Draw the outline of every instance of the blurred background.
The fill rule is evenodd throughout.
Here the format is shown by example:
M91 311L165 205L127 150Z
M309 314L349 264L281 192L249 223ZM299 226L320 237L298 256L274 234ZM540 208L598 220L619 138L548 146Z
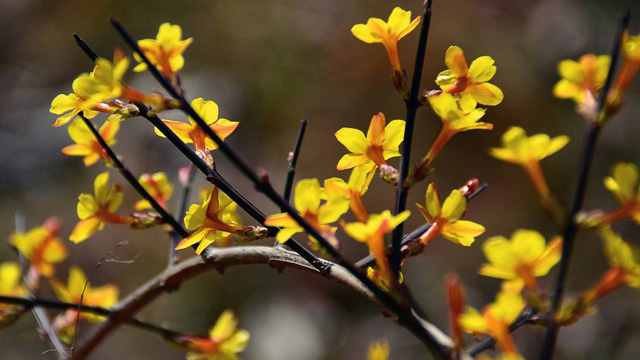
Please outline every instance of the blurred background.
M310 120L297 171L298 178L349 176L334 169L345 150L332 134L343 126L366 129L372 115L381 111L390 119L405 117L405 107L390 84L388 60L382 46L364 44L349 34L351 26L373 16L386 19L395 5L420 14L421 0L321 0L151 1L1 0L0 5L0 185L0 238L12 234L16 209L24 211L30 229L54 214L65 222L60 235L67 237L76 222L77 195L92 191L94 177L105 169L101 163L85 169L79 158L64 157L59 149L71 143L65 128L52 128L56 116L47 111L54 96L71 91L71 82L79 73L91 70L91 64L74 43L71 33L79 33L98 53L110 59L114 46L124 46L107 22L110 15L117 15L137 38L154 38L161 22L181 24L185 37L194 37L181 76L188 98L202 97L218 102L221 116L241 122L239 129L226 141L254 166L265 167L277 189L283 186L288 154L294 143L300 119ZM570 135L570 145L542 163L550 184L563 204L568 204L573 190L584 125L574 111L573 101L553 99L551 89L558 78L556 63L562 59L609 52L619 14L634 0L484 0L435 1L422 87L433 90L437 73L444 69L444 51L453 43L465 49L469 62L482 54L494 57L499 71L492 82L502 88L506 98L500 106L488 109L485 120L495 124L494 132L473 131L456 136L436 161L437 172L430 177L445 194L474 176L491 186L470 204L467 218L485 225L487 232L469 249L438 239L420 256L409 260L404 269L405 279L436 325L448 328L441 280L446 273L457 272L466 286L467 302L478 309L492 301L500 282L475 273L484 259L480 248L484 239L496 235L509 235L518 228L537 229L549 239L557 233L540 209L523 170L487 156L487 148L499 145L500 135L511 125L523 126L529 134ZM235 308L242 327L251 331L251 339L242 359L365 359L368 344L383 337L391 343L391 359L426 359L425 349L411 334L380 315L379 310L344 288L314 275L288 270L281 274L265 266L247 266L201 276L184 284L179 292L163 296L139 314L142 319L183 331L205 333L225 308ZM78 264L87 272L121 240L129 244L118 249L117 256L126 260L140 254L133 264L105 264L92 276L92 284L117 283L123 296L165 268L168 242L160 229L136 231L110 225L79 246L69 242L70 258L57 269L57 277L66 280L68 264ZM640 355L640 294L625 287L602 301L596 314L561 332L557 359L630 359ZM585 207L612 210L617 205L601 183L615 161L640 162L639 145L640 81L636 81L619 116L603 131L591 173ZM123 123L115 148L134 173L165 171L175 183L178 169L186 160L143 119L134 118ZM91 359L182 359L184 354L165 345L160 337L125 326L107 339ZM45 342L37 340L35 320L28 314L0 334L0 359L55 359ZM568 280L568 296L577 295L595 282L607 267L598 238L579 236ZM414 138L413 159L425 154L440 128L440 120L428 109L419 110ZM219 171L267 214L279 212L221 157L214 153ZM371 213L393 207L394 191L376 178L365 201ZM542 329L525 328L514 335L520 350L529 358L536 358L543 339ZM403 66L412 70L418 34L417 30L400 43ZM149 74L128 73L127 83L145 91L160 90ZM343 247L351 260L366 256L366 247L341 235ZM640 232L635 224L626 221L616 227L626 238L637 241ZM127 184L121 213L129 212L138 196ZM414 187L408 204L423 202L427 183ZM17 259L7 246L0 247L0 261ZM422 219L415 211L405 229L421 226ZM639 14L633 14L632 33L640 31ZM165 118L186 120L177 112ZM548 289L551 276L541 282ZM114 171L111 178L124 184ZM196 187L206 186L198 177Z

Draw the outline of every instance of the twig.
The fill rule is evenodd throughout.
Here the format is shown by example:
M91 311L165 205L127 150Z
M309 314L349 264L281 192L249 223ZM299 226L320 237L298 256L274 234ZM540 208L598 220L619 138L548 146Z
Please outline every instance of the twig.
M424 6L424 11L413 74L409 98L406 104L406 121L401 160L401 164L397 186L395 214L399 214L406 209L406 205L409 188L405 183L409 170L411 146L415 119L417 110L420 106L419 97L420 85L424 64L430 25L432 0L426 0ZM395 277L397 278L399 273L402 256L401 251L402 239L404 228L403 222L394 229L392 235L391 256L390 261L391 267Z
M293 188L293 184L295 176L295 170L305 132L307 125L307 120L303 119L300 124L299 130L293 151L290 153L288 161L289 165L285 185L283 193L283 197L285 201L290 202L291 193Z
M163 221L171 226L171 228L183 238L187 237L189 234L175 219L172 215L168 213L140 183L136 177L131 172L122 162L106 142L90 120L80 113L79 116L92 133L110 159L111 161L121 174L140 195L151 204L152 208L159 214Z
M39 307L57 310L79 309L80 311L108 317L112 315L112 310L103 307L93 306L83 304L63 302L58 300L47 299L32 297L28 298L22 297L4 296L0 295L0 303L9 304L14 304L33 309ZM135 317L131 317L127 323L132 326L164 336L168 336L182 334L184 333L179 332L146 322Z
M179 219L185 215L186 208L194 177L195 169L192 163L189 163L187 170L186 179L178 179L181 186L181 192L175 211L174 218ZM178 260L177 250L174 250L181 238L176 232L173 232L171 237L172 239L169 249L168 264L170 266L174 265Z
M240 172L252 182L257 191L261 192L286 212L334 258L373 293L381 303L399 318L400 322L422 341L436 358L447 358L449 350L445 348L433 337L431 333L426 331L417 317L405 309L392 297L380 288L341 254L316 228L307 221L287 202L278 194L268 180L267 174L263 172L259 175L253 171L243 159L211 129L170 81L164 77L154 64L152 64L134 39L117 19L112 18L111 23L129 46L134 50L147 66L150 72L172 97L179 101L182 109L187 114L196 122L209 138L215 142L219 149Z
M600 122L600 116L615 74L615 68L618 57L623 35L628 27L630 13L628 10L622 17L619 23L611 55L611 63L604 86L600 93L595 113L596 117L590 125L587 131L577 180L577 184L563 236L562 254L558 276L555 285L555 290L553 294L550 314L548 321L544 344L540 359L545 360L551 359L556 345L559 328L555 321L555 315L561 304L564 293L564 286L568 271L569 264L575 239L578 229L575 218L582 206L586 190L589 172L595 152L596 144L601 127L604 122Z
M67 347L60 339L52 325L48 314L45 309L36 306L31 308L33 314L38 326L44 333L48 341L53 347L55 350L59 359L64 359L68 356ZM29 266L27 260L22 253L18 251L23 283L29 295L34 295L34 290L30 287L27 275ZM22 212L18 211L15 215L15 227L17 232L22 233L26 232L26 224L24 216Z
M408 234L403 237L401 244L403 246L418 239L422 235L429 229L431 225L429 223L425 223ZM371 254L354 263L356 264L354 265L359 268L364 269L375 264L375 257ZM485 183L480 185L474 192L469 195L467 201L472 199L486 189L489 186Z
M200 274L213 270L222 270L230 267L254 264L266 264L277 270L288 268L303 270L337 282L356 292L368 301L385 309L375 295L362 285L360 281L342 267L337 265L331 266L327 272L322 273L310 265L305 259L290 251L275 248L268 246L244 246L240 247L216 248L209 251L206 257L193 257L165 270L123 299L111 309L111 313L107 320L95 326L79 344L76 350L76 360L83 360L113 331L121 325L126 323L130 318L165 292L174 290L186 281ZM451 349L453 343L449 337L429 323L421 322L421 326L432 334L441 346L447 349ZM463 357L467 360L471 357Z
M531 309L522 313L509 327L509 332L513 332L522 326L531 323L533 317L537 315L537 311L535 309ZM496 340L492 337L488 337L467 351L470 356L475 356L484 351L496 345Z

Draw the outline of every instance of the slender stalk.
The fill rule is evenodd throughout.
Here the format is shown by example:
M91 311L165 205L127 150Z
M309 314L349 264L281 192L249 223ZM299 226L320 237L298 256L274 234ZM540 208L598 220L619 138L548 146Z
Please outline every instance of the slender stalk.
M169 80L164 77L154 64L148 59L135 40L126 30L118 20L112 17L111 22L114 27L127 43L138 55L147 66L149 71L171 96L180 102L182 110L187 113L218 146L220 150L239 171L252 182L256 190L264 194L276 205L286 212L333 257L348 271L360 281L367 289L373 293L380 302L398 317L399 322L409 329L412 333L422 341L436 358L443 359L447 357L449 351L428 331L424 327L421 320L397 302L392 297L377 286L361 271L350 262L312 225L301 216L273 187L268 180L266 173L262 172L260 175L252 170L244 160L212 130L189 104L180 91L175 88Z
M406 124L404 136L400 170L397 185L397 191L395 213L396 215L406 209L406 205L409 188L404 184L410 169L410 157L412 138L417 110L420 106L419 97L420 85L424 64L428 37L430 25L432 0L426 0L424 6L424 11L414 69L409 98L406 104ZM401 222L394 230L392 235L391 258L391 267L395 277L397 278L399 273L402 256L401 252L402 238L404 227Z
M283 198L288 202L290 202L291 194L293 188L293 184L295 176L295 170L301 147L302 142L304 137L307 125L307 120L303 119L300 124L299 130L295 145L292 152L290 154L289 165L286 179L285 186L283 193Z
M112 310L107 308L82 304L64 302L56 300L33 297L17 297L0 295L0 303L19 305L29 309L44 308L59 310L63 310L72 309L97 315L108 316L112 315ZM134 317L133 317L127 322L132 326L164 336L177 335L184 334L157 325L151 324Z
M48 341L55 350L59 359L65 359L68 355L67 346L62 342L52 324L49 315L42 307L36 306L30 307L39 328L44 332ZM27 278L27 274L29 266L28 262L24 255L19 250L18 252L20 265L22 276L22 280L29 295L33 295L36 291L32 289ZM24 216L21 212L16 212L15 217L15 224L16 232L22 233L26 232L26 224Z
M174 217L177 219L181 219L185 215L187 204L193 181L194 177L195 169L192 163L189 163L187 171L187 177L184 183L181 182L181 193L175 210ZM178 260L178 255L175 249L181 239L178 233L173 232L172 235L172 240L169 249L169 253L168 262L169 266L174 265Z
M590 167L594 157L596 144L601 127L604 122L600 122L600 116L605 104L614 76L623 34L627 31L630 15L628 11L621 17L611 54L611 63L604 86L600 93L595 113L596 117L590 125L587 131L580 163L576 189L570 211L567 218L563 238L562 254L558 276L555 285L555 290L553 294L550 314L548 318L547 329L544 343L540 358L544 360L548 360L552 358L557 341L559 326L555 321L555 315L561 304L564 293L564 286L568 272L571 255L578 228L575 217L582 207L585 194Z
M425 223L408 234L403 237L401 244L403 246L416 240L420 238L420 236L426 232L432 226L428 223ZM366 268L375 264L375 257L371 254L354 263L355 266L361 269L366 269ZM486 184L481 184L475 191L468 196L467 201L469 201L476 196L486 189L489 186Z
M80 113L79 116L92 133L110 159L111 161L121 174L140 195L151 204L152 208L157 212L165 223L169 224L175 233L179 235L183 238L189 236L189 232L179 224L172 215L167 212L140 183L137 179L131 172L122 162L106 142L90 120Z

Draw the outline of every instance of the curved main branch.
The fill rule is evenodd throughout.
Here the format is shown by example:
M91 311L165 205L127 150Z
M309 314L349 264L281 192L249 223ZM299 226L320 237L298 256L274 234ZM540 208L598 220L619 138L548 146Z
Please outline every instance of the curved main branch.
M97 325L80 341L78 346L75 350L74 360L82 360L87 358L102 342L113 331L128 321L138 312L165 292L175 290L184 282L202 273L213 270L223 270L229 267L240 265L259 264L266 264L277 270L292 268L311 272L337 282L356 292L369 301L386 310L374 295L354 276L342 267L326 261L327 269L323 274L297 254L286 250L264 246L241 246L236 247L211 249L205 256L192 258L167 269L150 280L115 305L108 319ZM442 348L451 349L453 345L452 340L433 325L425 321L421 321L424 330L437 340Z

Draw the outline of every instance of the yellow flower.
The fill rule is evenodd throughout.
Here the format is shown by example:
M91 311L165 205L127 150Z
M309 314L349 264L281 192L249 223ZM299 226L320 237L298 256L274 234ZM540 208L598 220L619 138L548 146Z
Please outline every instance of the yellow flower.
M619 269L622 273L621 280L628 285L640 290L640 250L637 245L624 240L609 227L601 232L604 242L604 251L610 265L613 269Z
M201 205L192 203L184 219L187 230L192 230L192 233L178 244L175 249L179 250L187 248L199 242L200 244L195 252L200 255L204 249L215 242L221 247L229 246L234 234L241 234L243 231L242 220L237 213L237 204L215 186L208 190L203 199Z
M51 103L50 112L62 116L58 117L53 125L57 127L66 124L82 111L83 115L89 119L93 118L99 113L84 105L85 99L76 95L77 91L78 82L74 80L73 85L74 92L67 95L63 94L57 95Z
M621 205L620 209L614 213L605 218L609 222L626 218L632 218L636 223L640 224L640 174L637 166L631 163L621 163L614 164L611 176L605 178L604 183L605 187L614 194L615 198Z
M485 229L482 225L470 221L460 220L466 210L467 200L463 193L457 189L453 190L442 204L439 193L435 184L431 183L428 188L426 194L426 203L424 207L419 204L416 205L423 216L431 226L429 230L421 236L421 243L426 244L438 235L441 235L454 243L460 244L464 246L469 246L475 241L475 237L484 233Z
M389 346L388 342L384 341L379 341L370 345L369 348L367 360L388 360L389 356Z
M131 218L118 215L115 212L122 202L123 196L120 185L114 185L110 188L108 183L109 181L109 175L106 171L97 176L94 182L94 196L83 192L78 199L77 212L78 216L81 220L74 228L69 238L75 243L83 242L97 231L102 229L105 223L124 224L130 225L133 222Z
M21 297L27 295L27 291L22 283L20 266L15 262L8 262L0 263L0 295L7 296ZM21 307L14 305L0 303L0 327L8 326L13 323L24 311Z
M81 74L74 82L75 93L81 97L86 99L83 104L85 109L90 108L99 103L122 96L126 88L122 81L122 79L129 65L129 59L123 56L121 52L116 51L113 62L103 58L96 58L93 72Z
M474 109L478 103L483 105L494 106L500 104L504 98L503 92L496 86L488 82L495 74L497 70L494 59L488 56L482 56L476 59L468 66L464 52L459 46L450 46L445 55L445 63L448 69L439 73L436 82L445 93L455 94L459 96L461 108L467 113Z
M86 166L90 166L96 163L99 159L103 159L106 163L110 164L110 159L91 131L83 121L76 118L68 128L69 137L76 143L62 148L62 154L70 156L80 156L84 157L83 161ZM109 147L116 143L115 137L120 127L120 121L106 121L98 131Z
M119 292L118 287L112 284L108 284L98 287L93 287L89 282L84 272L78 266L72 266L69 271L68 280L66 285L56 279L50 281L51 286L58 298L63 302L110 308L116 304L118 300ZM87 320L91 322L99 322L105 320L104 316L81 312L78 314L78 309L72 308L60 314L53 320L53 326L59 334L61 339L67 343L71 343L74 337L76 322L78 318Z
M467 307L459 319L460 325L464 331L473 334L488 334L495 339L499 348L507 355L517 355L518 353L508 328L511 324L519 315L526 305L519 293L502 291L498 294L495 302L484 308L482 313L471 307Z
M334 240L335 228L328 225L337 221L349 209L349 203L344 197L332 197L322 205L323 189L321 188L319 180L315 179L303 179L298 182L294 190L294 206L303 218L320 232L324 236L330 240ZM276 238L280 243L284 243L295 234L305 230L287 213L281 213L268 216L264 225L282 227L276 236ZM315 238L309 237L316 249L318 249Z
M358 24L353 26L351 31L354 36L360 40L367 43L381 43L385 48L388 54L392 68L396 71L402 72L398 51L398 41L417 27L421 20L419 16L411 22L411 12L395 7L390 15L387 22L378 18L369 18L366 24Z
M369 215L362 201L362 197L367 191L374 174L372 171L368 173L368 167L365 165L361 165L354 168L349 178L348 184L343 179L334 177L324 181L324 189L326 193L334 193L338 196L344 196L349 202L349 207L356 218L361 222L367 223Z
M220 316L212 329L210 330L208 338L201 337L190 335L181 335L167 339L171 342L188 351L186 358L188 360L238 360L238 353L243 352L251 334L246 330L242 329L238 329L238 320L232 310L225 310Z
M385 164L387 159L400 156L399 147L403 140L404 136L405 124L405 120L394 120L385 126L386 122L384 114L378 113L372 117L366 137L362 131L354 128L342 128L335 133L336 138L352 153L343 156L340 160L337 166L337 170L344 170L365 164L370 170Z
M160 27L155 39L144 39L137 42L139 46L147 58L161 70L165 76L170 76L175 72L179 71L184 65L184 59L183 54L187 47L193 42L193 38L182 40L182 28L178 25L173 25L169 23L162 23ZM134 56L139 63L134 69L135 72L141 72L146 70L147 66L136 53Z
M504 161L522 165L526 165L533 161L539 161L555 153L564 147L569 141L568 136L558 136L552 139L547 134L539 134L527 137L525 131L520 127L513 126L506 132L502 136L502 148L492 148L489 155Z
M558 72L562 78L555 86L553 90L554 96L563 99L567 99L572 98L577 104L582 104L594 99L597 97L597 91L604 86L611 60L608 55L603 55L597 56L593 54L585 54L578 61L567 59L558 63Z
M366 243L370 251L374 256L377 266L383 277L382 284L393 284L393 275L386 253L386 245L384 239L384 235L392 232L395 227L406 220L410 215L410 211L404 211L396 216L393 216L389 210L386 210L381 213L371 215L366 223L361 222L345 224L343 226L344 231L351 237L357 241Z
M43 225L30 230L26 233L17 232L13 234L10 239L10 243L18 249L30 263L31 267L43 276L48 277L52 276L55 271L54 265L63 261L67 256L67 250L57 235L60 228L60 221L56 218L51 218L46 220Z
M143 187L163 208L167 208L166 202L171 198L173 191L173 187L168 180L166 173L162 172L158 172L153 174L142 174L139 178L139 182ZM133 208L138 211L152 208L151 204L145 199L137 201Z
M196 149L207 154L210 151L217 149L218 147L195 122L191 117L188 117L189 123L171 120L162 120L184 143L193 143ZM219 137L223 140L233 132L238 127L238 122L234 122L223 118L218 118L218 105L212 101L205 101L202 97L192 100L191 105L196 112ZM165 137L156 127L155 131L158 136Z
M441 119L443 126L436 140L433 144L428 153L421 161L421 166L423 168L432 163L435 158L441 151L452 137L457 133L472 130L493 130L493 124L478 121L485 115L485 110L481 109L471 108L471 110L465 112L461 107L461 102L456 99L453 94L445 93L440 94L428 96L428 99L432 109Z
M536 277L546 276L552 267L557 264L561 256L561 247L562 241L561 237L556 237L547 245L545 240L539 232L531 230L517 230L512 235L510 240L502 236L491 237L483 243L483 251L489 262L482 265L479 271L481 275L508 280L505 284L510 290L519 291L525 286L532 291L537 288Z

